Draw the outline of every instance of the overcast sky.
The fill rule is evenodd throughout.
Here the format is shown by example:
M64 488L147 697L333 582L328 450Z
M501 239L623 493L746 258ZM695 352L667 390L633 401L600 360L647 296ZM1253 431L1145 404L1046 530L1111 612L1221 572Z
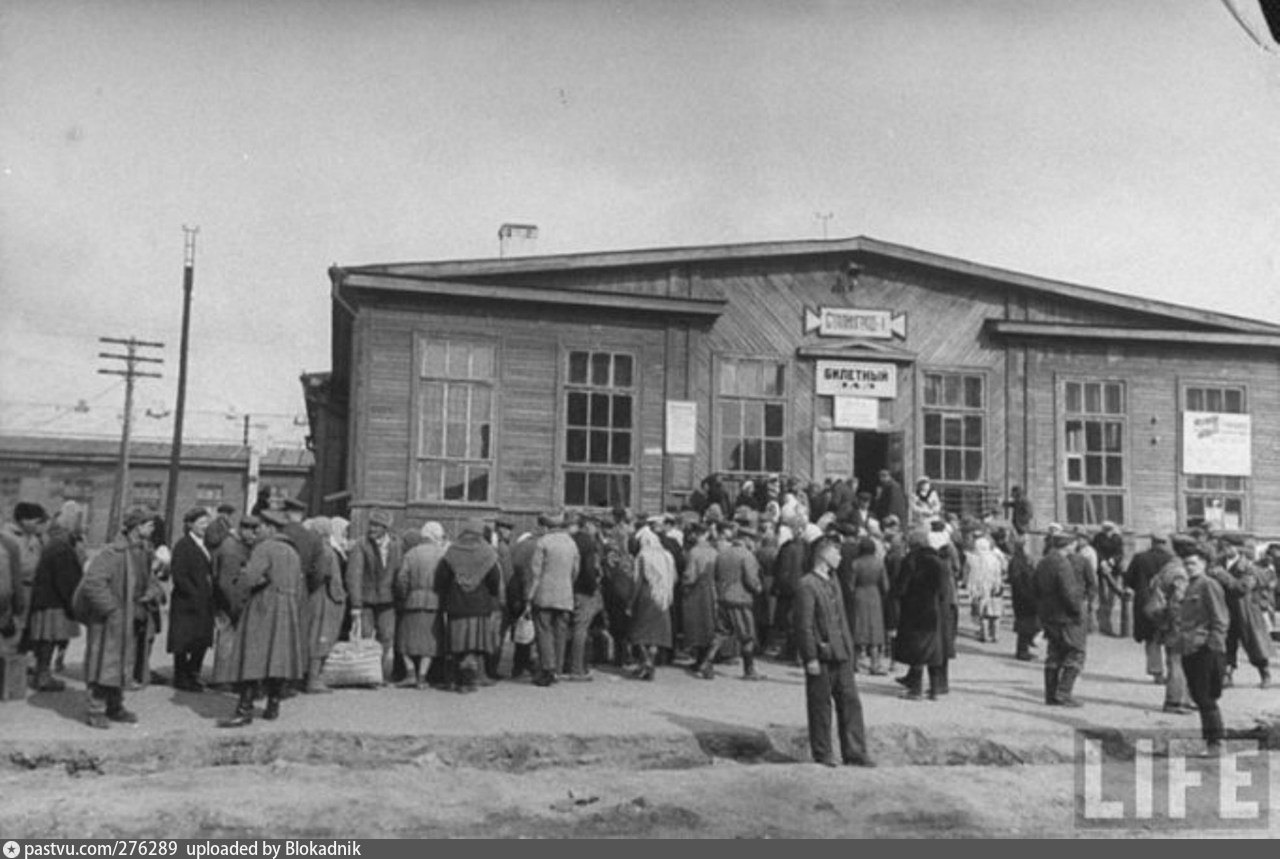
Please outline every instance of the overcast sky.
M237 438L242 424L223 415L252 413L276 440L302 437L300 372L330 369L328 266L497 256L497 226L508 221L538 224L540 254L817 238L862 235L1050 278L1280 322L1280 53L1263 50L1215 0L844 2L376 2L7 1L0 16L0 431L118 433L123 383L97 373L100 335L164 340L165 378L138 383L139 433L164 437L172 425L144 414L173 408L180 334L183 225L199 225L188 407L193 436Z

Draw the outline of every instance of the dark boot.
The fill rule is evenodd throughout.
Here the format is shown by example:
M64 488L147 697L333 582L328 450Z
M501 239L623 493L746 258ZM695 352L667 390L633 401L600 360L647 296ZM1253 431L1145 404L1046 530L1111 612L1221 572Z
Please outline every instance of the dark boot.
M267 703L264 709L263 718L269 720L274 720L278 718L280 709L280 698L278 694L268 696Z
M254 690L251 684L242 684L238 703L233 718L221 720L216 725L221 728L236 728L246 726L252 723L254 712Z
M754 653L754 648L751 644L743 646L742 655L744 670L744 679L752 681L766 680L766 676L758 672L755 666Z
M1053 705L1057 704L1057 699L1059 683L1059 667L1044 667L1044 678L1045 704L1049 705Z
M694 672L697 677L707 680L713 680L715 676L713 664L714 657L719 647L713 644L705 649L700 659L695 667Z
M54 642L34 642L35 659L36 663L32 686L36 691L45 692L60 692L65 690L65 683L53 677L51 668L54 646Z
M1082 707L1082 703L1072 697L1074 684L1079 674L1079 670L1073 667L1065 667L1061 670L1055 701L1056 705L1068 707Z

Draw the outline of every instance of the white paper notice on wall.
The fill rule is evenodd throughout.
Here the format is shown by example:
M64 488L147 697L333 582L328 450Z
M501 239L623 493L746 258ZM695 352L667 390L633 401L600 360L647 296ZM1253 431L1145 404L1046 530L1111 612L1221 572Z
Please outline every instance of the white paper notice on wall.
M666 453L670 455L697 455L697 403L693 401L685 401L667 400L666 405Z
M861 397L834 396L833 425L838 428L853 429L877 429L879 422L879 400Z
M1251 416L1243 414L1199 412L1183 412L1183 473L1190 474L1240 476L1251 477Z

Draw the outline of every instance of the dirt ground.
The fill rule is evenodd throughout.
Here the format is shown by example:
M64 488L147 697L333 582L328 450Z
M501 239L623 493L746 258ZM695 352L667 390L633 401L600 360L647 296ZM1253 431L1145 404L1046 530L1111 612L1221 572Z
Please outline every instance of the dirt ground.
M1173 834L1158 821L1125 832L1076 826L1075 728L1115 733L1167 729L1196 735L1197 719L1160 713L1161 691L1142 675L1142 653L1132 642L1092 637L1079 711L1045 707L1040 700L1040 665L1011 660L1008 646L962 641L949 696L936 703L902 701L891 678L858 675L875 768L826 768L808 762L801 673L790 665L766 664L768 683L742 683L728 664L713 684L695 680L677 667L662 669L654 683L640 683L600 670L595 682L538 689L524 681L504 682L468 697L437 690L347 690L286 700L281 719L231 732L213 726L234 707L230 694L197 695L155 685L127 696L140 724L96 732L83 724L84 692L75 680L78 654L69 653L68 690L0 704L0 835L8 837L676 837L1081 837ZM1231 732L1275 740L1275 691L1241 687L1228 690L1223 702ZM1280 834L1277 824L1242 834Z

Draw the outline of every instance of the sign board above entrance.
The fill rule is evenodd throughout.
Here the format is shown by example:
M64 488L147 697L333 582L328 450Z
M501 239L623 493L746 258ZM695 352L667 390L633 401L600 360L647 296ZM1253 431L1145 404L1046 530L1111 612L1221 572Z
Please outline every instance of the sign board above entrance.
M881 310L873 310L842 307L820 307L816 313L807 307L804 312L804 333L808 334L816 331L821 337L834 337L882 339L906 339L907 314Z
M888 363L818 360L816 364L815 385L815 394L827 396L849 396L888 399L896 398L897 367Z

